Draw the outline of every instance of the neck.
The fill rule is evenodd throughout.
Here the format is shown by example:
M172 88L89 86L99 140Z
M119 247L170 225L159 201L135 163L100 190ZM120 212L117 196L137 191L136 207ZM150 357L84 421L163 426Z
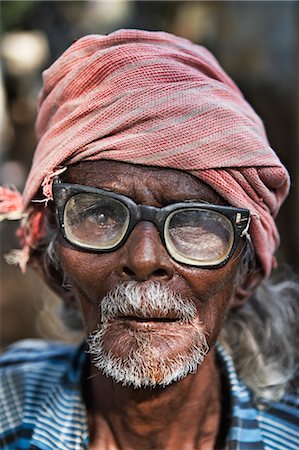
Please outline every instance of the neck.
M87 396L87 407L89 422L91 448L103 448L116 449L120 448L133 449L176 449L179 442L181 449L209 449L214 448L220 423L221 409L221 399L219 374L216 366L214 351L211 351L196 374L191 374L182 380L171 385L166 388L144 389L135 389L114 384L112 380L104 377L92 366L91 369L92 375Z

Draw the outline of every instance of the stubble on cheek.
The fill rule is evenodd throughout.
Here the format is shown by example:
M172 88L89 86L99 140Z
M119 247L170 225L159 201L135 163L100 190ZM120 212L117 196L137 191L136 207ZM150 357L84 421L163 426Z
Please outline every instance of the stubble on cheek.
M192 288L191 296L196 299L195 303L198 311L198 315L207 338L208 344L210 348L214 346L220 333L222 327L229 312L235 295L238 268L236 261L229 261L227 265L219 269L205 269L193 270L190 277L188 272L184 273L184 278Z
M202 304L201 311L202 317L204 317L205 331L207 335L209 346L211 347L215 344L229 312L231 307L235 292L235 288L236 288L234 279L230 279L218 286L218 288L203 306Z
M58 242L56 246L57 253L59 258L62 270L66 275L68 281L71 286L76 300L82 312L84 322L87 334L91 333L96 327L99 322L99 306L100 300L110 288L118 282L111 277L111 271L108 271L108 267L110 267L112 263L99 264L99 255L82 252L67 246L65 243ZM113 258L112 254L107 257Z

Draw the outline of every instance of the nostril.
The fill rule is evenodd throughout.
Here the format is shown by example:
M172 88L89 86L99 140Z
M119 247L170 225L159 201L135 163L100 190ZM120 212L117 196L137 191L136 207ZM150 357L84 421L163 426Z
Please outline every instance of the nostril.
M154 271L153 274L155 276L161 278L159 277L163 277L167 276L167 274L165 270L163 269L158 269Z
M132 278L136 276L133 270L132 270L128 267L123 267L123 274L128 277L131 278Z
M146 279L150 277L158 278L158 279L167 277L168 275L167 271L163 268L157 269L151 272L152 271L140 274L137 270L136 274L135 271L126 266L122 268L122 275L127 279L135 279L139 278Z

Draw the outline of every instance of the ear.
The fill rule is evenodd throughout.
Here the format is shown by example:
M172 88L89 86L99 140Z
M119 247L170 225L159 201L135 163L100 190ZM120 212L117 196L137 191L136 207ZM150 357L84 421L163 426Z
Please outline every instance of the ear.
M48 256L40 252L34 252L29 261L29 265L38 275L56 295L68 304L74 307L76 304L75 296L72 289L66 287L63 272L61 269L54 267L53 263L50 261Z
M43 246L38 247L32 251L30 257L28 264L48 286L59 298L68 303L68 305L72 306L76 304L75 297L72 288L66 285L65 275L61 267L56 267L43 247ZM50 202L45 209L43 205L44 220L43 224L47 233L54 234L57 232L57 221L54 202Z
M244 305L248 299L248 298L252 297L255 293L257 288L265 276L263 269L257 266L255 268L245 275L240 285L236 288L233 300L232 301L231 308L238 308Z

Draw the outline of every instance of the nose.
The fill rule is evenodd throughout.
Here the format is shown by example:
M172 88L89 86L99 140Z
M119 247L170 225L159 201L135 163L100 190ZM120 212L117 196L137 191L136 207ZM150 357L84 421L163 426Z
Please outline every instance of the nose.
M172 278L174 273L174 269L170 258L160 238L159 232L153 223L143 221L138 223L132 231L128 239L124 245L119 262L119 270L121 278L125 281L131 280L142 281L150 280L157 281L166 281Z

